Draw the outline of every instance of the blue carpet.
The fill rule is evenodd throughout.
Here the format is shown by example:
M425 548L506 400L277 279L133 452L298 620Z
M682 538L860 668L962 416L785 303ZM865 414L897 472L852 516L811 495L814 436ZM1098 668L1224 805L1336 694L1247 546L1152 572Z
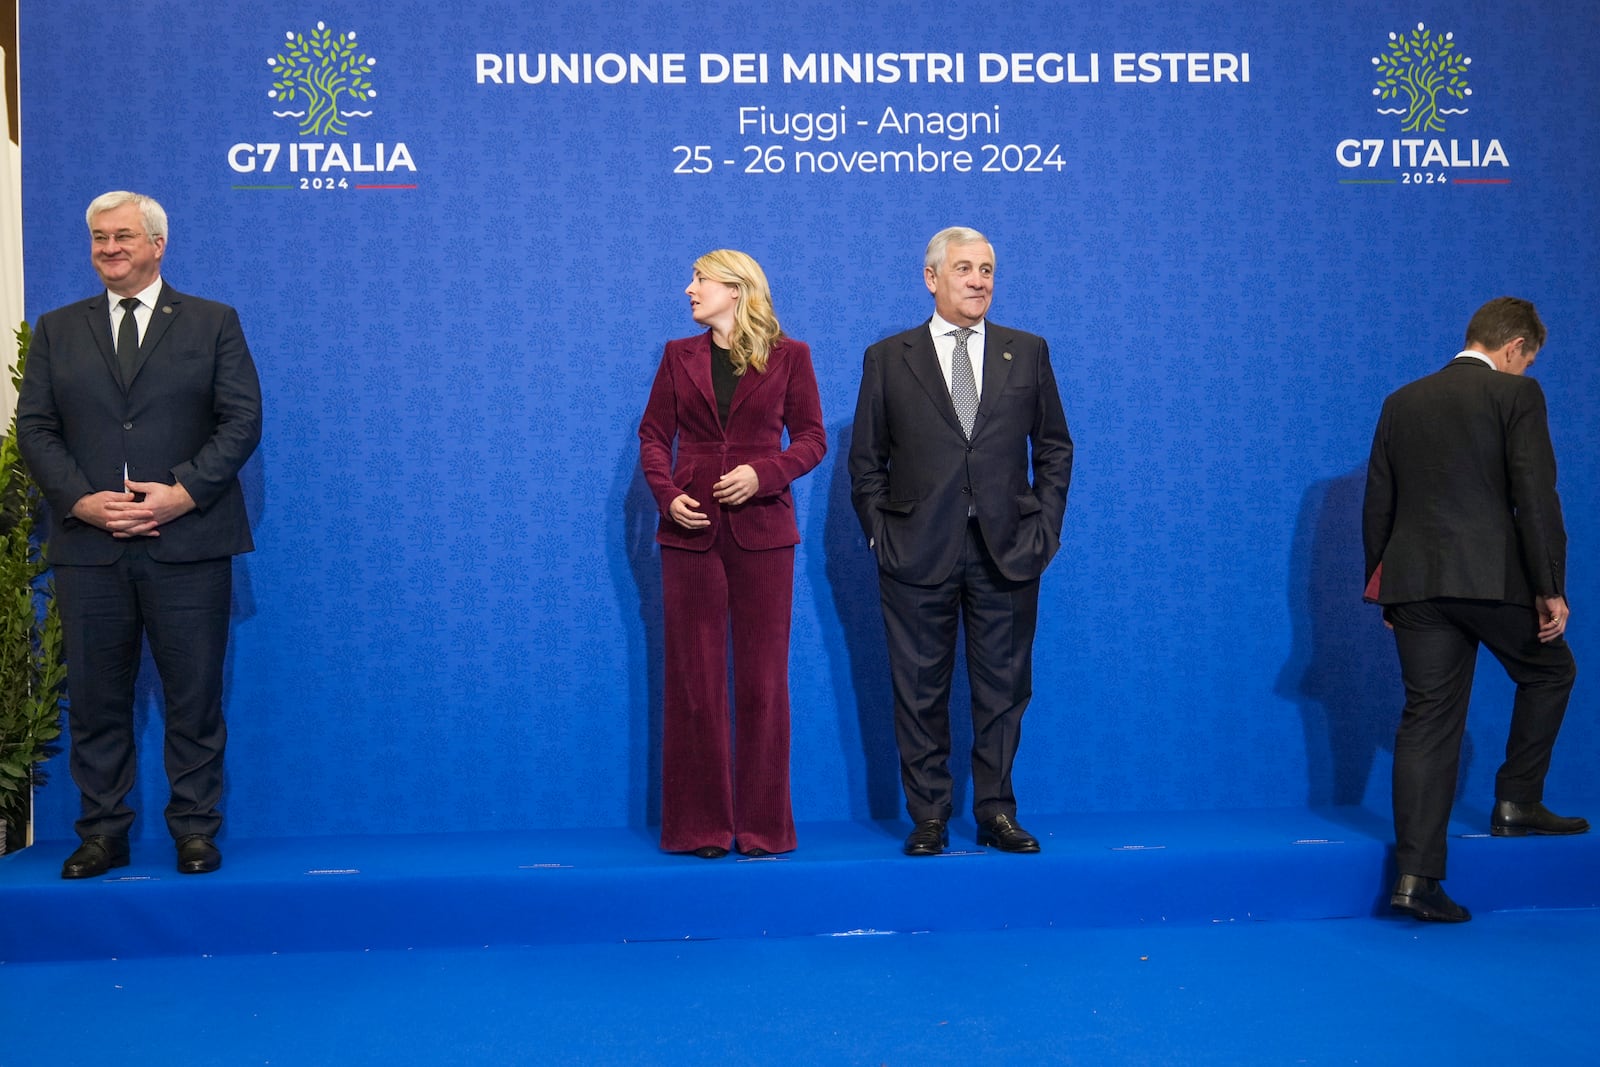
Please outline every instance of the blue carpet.
M200 878L177 875L170 842L136 842L133 864L104 879L66 883L58 872L71 843L45 843L0 861L0 962L84 959L539 945L695 939L787 938L861 930L946 932L1357 917L1384 913L1390 883L1388 822L1360 809L1034 817L1027 824L1045 843L1040 856L1014 856L975 847L970 819L953 825L951 854L914 861L901 856L898 824L809 824L801 827L801 849L785 858L704 860L659 854L645 830L227 841L223 870ZM1600 834L1571 838L1490 839L1482 812L1467 812L1452 828L1450 893L1476 911L1600 906Z
M324 953L0 965L0 1001L9 1016L0 1033L0 1065L26 1067L48 1064L880 1064L895 1065L1076 1063L1089 1064L1591 1064L1600 1041L1593 1000L1600 977L1600 911L1481 912L1470 925L1448 927L1385 919L1224 923L1143 928L970 932L521 948Z
M168 842L137 843L133 864L110 878L66 883L57 876L69 843L48 843L0 859L0 1067L84 1064L984 1064L1592 1064L1600 1042L1592 1001L1600 979L1600 837L1493 840L1483 830L1487 811L1464 811L1452 826L1450 891L1476 914L1466 926L1435 926L1387 917L1388 820L1361 809L1030 817L1044 854L1018 857L974 848L970 819L952 827L952 854L925 861L899 856L900 824L803 825L800 850L787 858L707 861L658 853L646 831L226 841L224 869L201 879L176 875Z

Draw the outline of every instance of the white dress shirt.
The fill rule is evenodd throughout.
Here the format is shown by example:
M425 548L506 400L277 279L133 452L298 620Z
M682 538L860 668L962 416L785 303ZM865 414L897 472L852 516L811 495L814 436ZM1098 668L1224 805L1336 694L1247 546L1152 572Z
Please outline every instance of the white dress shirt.
M929 326L941 370L948 390L953 390L952 370L957 326L948 322L935 312L932 317ZM971 328L975 332L967 339L967 353L971 363L978 397L982 399L985 334L986 321L981 321Z
M151 285L134 295L139 301L138 307L133 308L138 331L138 337L141 344L144 338L163 284L159 274ZM117 336L125 311L120 302L123 298L108 290L107 294L110 305L111 327L111 335L114 340Z

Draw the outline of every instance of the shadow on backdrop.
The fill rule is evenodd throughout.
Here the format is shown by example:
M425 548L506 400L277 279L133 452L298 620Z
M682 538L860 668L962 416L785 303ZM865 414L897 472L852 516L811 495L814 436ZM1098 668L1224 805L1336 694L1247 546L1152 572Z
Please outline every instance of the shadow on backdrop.
M826 643L845 759L852 817L880 821L904 819L898 755L893 726L893 701L876 562L860 526L851 501L847 459L853 436L852 421L835 425L830 434L830 454L837 459L831 464L826 505L822 515L823 573L814 586L828 588L839 624ZM952 692L952 753L950 768L955 781L954 808L959 816L969 794L971 726L963 656L958 655ZM859 751L848 751L852 741L859 745Z
M1309 804L1316 806L1362 804L1378 752L1392 749L1401 698L1392 641L1375 607L1360 599L1364 560L1361 536L1361 505L1365 475L1364 467L1343 476L1314 483L1304 494L1294 533L1288 585L1293 633L1292 655L1280 675L1278 692L1294 700L1301 713L1305 738Z
M1293 635L1292 655L1280 674L1277 691L1297 704L1302 717L1307 755L1308 803L1315 807L1358 807L1368 796L1373 768L1381 752L1391 753L1404 697L1392 636L1384 626L1378 608L1361 600L1364 565L1361 519L1366 470L1364 464L1345 475L1312 484L1303 497L1294 535L1288 584ZM1458 799L1472 760L1472 745L1466 738L1456 790ZM1379 811L1360 819L1361 825L1384 836L1390 832Z
M629 753L628 809L630 825L659 826L661 783L661 718L664 652L664 629L660 563L655 536L660 515L639 463L636 438L630 425L614 478L611 499L622 499L622 558L608 552L618 604L622 606L625 619L629 604L637 610L637 624L627 625Z

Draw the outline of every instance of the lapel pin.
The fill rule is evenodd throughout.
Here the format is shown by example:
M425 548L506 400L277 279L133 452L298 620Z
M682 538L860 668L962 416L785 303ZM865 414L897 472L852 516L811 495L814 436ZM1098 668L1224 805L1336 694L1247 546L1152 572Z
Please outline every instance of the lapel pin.
M162 307L163 314L170 314L173 312L173 308L169 304ZM1009 353L1006 357L1009 358Z
M1007 361L1011 361L1013 358L1012 353L1008 350L1003 352L1002 358Z

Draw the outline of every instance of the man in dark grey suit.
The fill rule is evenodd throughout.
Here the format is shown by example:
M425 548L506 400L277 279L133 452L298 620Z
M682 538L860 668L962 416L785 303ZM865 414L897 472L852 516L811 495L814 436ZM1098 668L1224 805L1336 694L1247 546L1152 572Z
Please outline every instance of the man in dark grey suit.
M1017 824L1012 772L1022 717L1031 696L1031 660L1041 574L1058 548L1074 453L1044 339L985 321L993 292L994 252L981 232L952 227L935 235L925 251L924 279L936 306L931 321L874 344L866 352L849 457L853 504L877 558L894 694L895 722L907 808L915 825L904 846L908 856L935 856L946 846L953 805L948 707L958 625L964 623L973 714L973 809L979 825L978 842L1012 852L1038 852L1039 841Z
M1505 762L1498 771L1491 831L1496 836L1582 833L1588 821L1552 814L1543 804L1544 780L1577 671L1564 637L1570 613L1564 597L1566 543L1544 395L1537 381L1525 376L1547 334L1532 303L1504 296L1480 307L1467 327L1465 349L1439 371L1397 390L1384 403L1371 449L1363 517L1368 596L1384 606L1384 620L1394 632L1407 699L1395 743L1393 799L1398 877L1390 905L1423 920L1461 922L1471 915L1444 892L1447 827L1479 644L1487 646L1517 685Z
M152 198L114 191L96 198L86 211L94 267L106 291L41 316L33 336L18 405L18 444L51 509L48 549L63 625L69 699L70 769L81 794L80 847L64 862L63 878L92 878L129 862L128 832L135 816L125 799L135 783L133 699L142 638L148 638L165 694L165 763L171 794L165 814L181 873L214 872L222 861L216 846L226 733L221 704L231 601L232 556L253 549L238 473L259 442L262 414L258 377L236 314L231 307L179 293L162 281L160 268L167 238L167 215Z

